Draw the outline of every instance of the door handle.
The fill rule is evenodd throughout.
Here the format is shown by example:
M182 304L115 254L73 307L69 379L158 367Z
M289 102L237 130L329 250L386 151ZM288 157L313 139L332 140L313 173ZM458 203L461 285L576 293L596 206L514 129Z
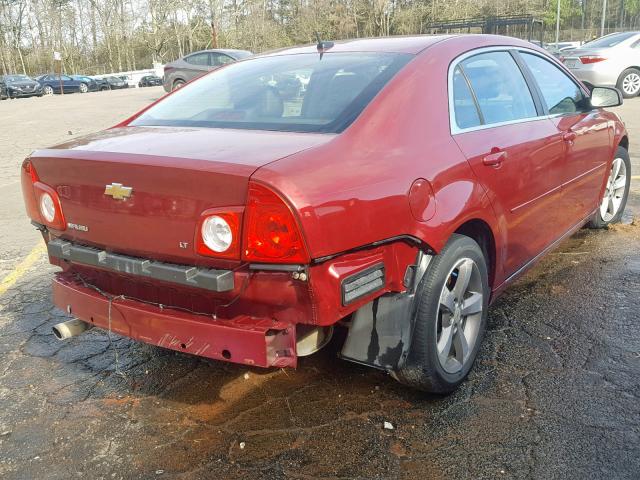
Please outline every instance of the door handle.
M507 157L507 152L503 151L496 151L498 152L493 152L486 155L483 159L483 164L486 166L499 167L502 163Z
M577 134L576 133L572 131L568 131L563 134L563 137L562 137L565 142L572 142L577 138Z

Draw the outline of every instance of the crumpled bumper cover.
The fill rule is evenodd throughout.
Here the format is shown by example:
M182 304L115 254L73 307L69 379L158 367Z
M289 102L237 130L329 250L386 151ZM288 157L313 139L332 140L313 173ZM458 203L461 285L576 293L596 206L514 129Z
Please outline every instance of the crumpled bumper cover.
M266 318L243 316L223 320L126 299L112 300L111 311L111 331L124 336L158 346L218 360L263 367L297 367L295 325ZM99 292L85 285L71 273L57 273L53 281L53 298L56 306L77 318L98 327L109 329L109 299Z

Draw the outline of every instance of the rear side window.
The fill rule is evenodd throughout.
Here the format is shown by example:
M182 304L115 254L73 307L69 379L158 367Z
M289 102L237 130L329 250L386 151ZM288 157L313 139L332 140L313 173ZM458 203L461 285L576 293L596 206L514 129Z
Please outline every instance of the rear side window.
M536 117L537 113L532 96L522 73L509 52L497 51L478 54L466 59L461 62L460 66L469 80L476 97L485 124L494 124Z
M453 76L453 92L455 119L458 128L469 128L479 126L481 122L472 93L465 77L460 67L456 67Z
M531 71L539 87L550 114L556 114L573 113L581 110L584 102L584 96L580 88L563 72L557 67L550 62L536 55L528 53L521 52L521 56Z

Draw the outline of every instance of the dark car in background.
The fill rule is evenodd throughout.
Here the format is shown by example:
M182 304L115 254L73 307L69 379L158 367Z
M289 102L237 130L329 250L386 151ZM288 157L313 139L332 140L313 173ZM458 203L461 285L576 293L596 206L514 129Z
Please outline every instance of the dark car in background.
M92 78L88 76L84 75L71 75L72 79L80 81L80 92L82 93L98 91L99 89L97 82Z
M67 75L53 74L48 74L37 77L36 80L42 85L43 93L46 95L65 93L63 94L82 92L81 86L82 82Z
M26 75L18 74L14 75L6 75L0 76L0 91L1 89L0 98L13 98L39 96L43 96L43 88L38 82Z
M108 81L104 78L102 78L92 77L92 79L96 84L98 88L98 91L106 91L111 89L111 87Z
M125 81L122 77L110 76L109 76L104 78L108 84L111 90L112 89L125 89L129 87L129 86L126 80Z
M138 83L138 87L144 87L159 86L163 84L163 82L161 78L155 75L147 75L142 77Z
M253 55L251 51L227 49L218 49L216 50L204 50L192 53L165 65L163 84L165 91L169 92L178 88L190 81L222 66Z

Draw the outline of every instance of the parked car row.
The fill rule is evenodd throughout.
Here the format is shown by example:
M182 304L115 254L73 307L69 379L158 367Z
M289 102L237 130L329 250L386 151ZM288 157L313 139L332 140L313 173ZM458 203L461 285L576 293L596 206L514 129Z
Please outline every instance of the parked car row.
M26 75L17 74L0 76L0 99L27 97L57 94L82 93L130 88L126 77L108 76L99 78L83 75L45 74L32 78ZM138 84L139 87L162 85L162 79L154 75L145 75Z

